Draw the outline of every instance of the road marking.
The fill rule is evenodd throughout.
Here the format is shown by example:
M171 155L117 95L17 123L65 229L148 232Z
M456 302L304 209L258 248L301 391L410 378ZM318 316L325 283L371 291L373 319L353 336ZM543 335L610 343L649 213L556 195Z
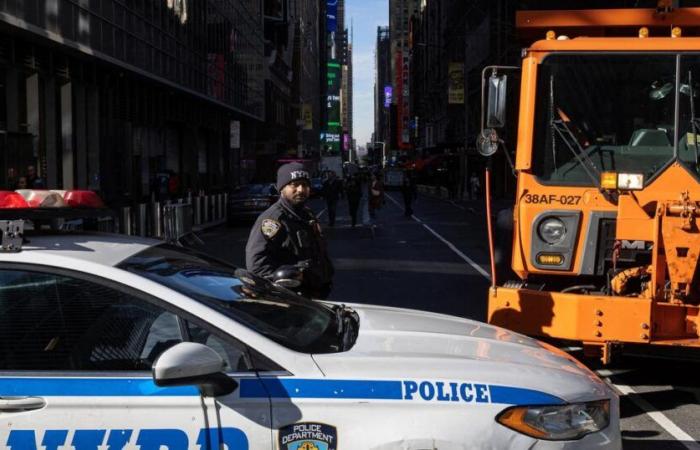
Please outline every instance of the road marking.
M679 441L680 444L691 450L700 450L700 445L696 440L686 433L667 417L663 413L656 410L653 405L643 398L628 385L614 384L609 380L607 381L611 384L632 401L635 405L641 409L653 420L672 436Z
M451 250L459 256L475 270L489 281L491 279L490 274L469 257L462 252L453 244L438 233L428 225L416 216L412 214L411 218L420 224L438 239L448 246ZM398 207L401 208L400 204L390 195L386 194L386 198L387 198Z
M449 204L450 203L454 206L462 210L466 210L466 207L460 205L454 201L453 200L449 200Z
M626 373L632 372L634 370L632 369L599 369L595 371L599 376L604 377L609 377Z

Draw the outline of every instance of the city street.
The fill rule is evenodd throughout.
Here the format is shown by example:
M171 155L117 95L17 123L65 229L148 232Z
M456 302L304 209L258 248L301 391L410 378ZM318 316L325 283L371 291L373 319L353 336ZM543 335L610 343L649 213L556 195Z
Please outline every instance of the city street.
M421 195L415 204L413 218L404 217L401 196L398 192L388 192L386 203L372 224L365 213L365 225L351 229L345 200L339 203L336 228L325 228L336 271L332 300L346 303L356 302L413 308L456 315L479 320L486 319L486 292L488 285L488 252L483 207L480 202L458 203ZM700 424L696 421L700 413L700 389L697 384L697 364L626 358L602 370L594 360L587 363L620 392L622 431L626 449L700 449L696 441L700 436ZM218 227L201 234L206 252L239 265L244 264L244 249L251 223L244 223L232 228ZM317 200L312 204L322 222L326 223L325 206L322 201Z

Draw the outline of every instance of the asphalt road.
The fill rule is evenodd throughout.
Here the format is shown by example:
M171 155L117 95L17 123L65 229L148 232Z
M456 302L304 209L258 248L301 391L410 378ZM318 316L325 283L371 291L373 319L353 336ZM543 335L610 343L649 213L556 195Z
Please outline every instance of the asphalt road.
M344 200L339 203L336 227L325 227L336 272L331 300L405 307L456 315L483 321L486 317L489 260L483 206L477 202L459 203L423 196L415 203L413 217L404 217L400 193L389 192L385 206L378 212L377 220L371 221L365 211L363 225L352 229ZM700 399L699 364L656 359L621 358L613 367L602 368L594 361L584 361L621 394L621 425L625 449L700 449ZM244 223L232 228L218 227L201 235L206 252L240 265L244 265L244 249L251 223ZM323 222L326 218L323 202L316 200L311 204Z

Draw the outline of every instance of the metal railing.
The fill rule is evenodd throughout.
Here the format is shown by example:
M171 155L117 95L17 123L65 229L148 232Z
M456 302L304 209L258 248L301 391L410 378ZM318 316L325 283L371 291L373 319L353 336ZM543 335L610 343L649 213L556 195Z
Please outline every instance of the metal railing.
M114 231L123 234L161 239L169 241L177 241L199 229L224 222L226 219L228 194L214 194L190 197L173 201L143 203L119 208L116 215L116 224L112 227Z

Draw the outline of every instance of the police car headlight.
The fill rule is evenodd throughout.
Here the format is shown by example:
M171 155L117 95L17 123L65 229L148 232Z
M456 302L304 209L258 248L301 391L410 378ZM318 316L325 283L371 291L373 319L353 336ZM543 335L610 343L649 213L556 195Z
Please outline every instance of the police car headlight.
M563 221L556 217L550 217L540 222L538 229L539 235L542 240L548 244L552 245L561 243L566 236L566 227Z
M553 406L518 406L509 408L500 413L496 420L502 425L524 434L538 439L549 440L573 440L578 439L588 434L600 431L609 426L609 417L610 403L608 399L600 401Z

